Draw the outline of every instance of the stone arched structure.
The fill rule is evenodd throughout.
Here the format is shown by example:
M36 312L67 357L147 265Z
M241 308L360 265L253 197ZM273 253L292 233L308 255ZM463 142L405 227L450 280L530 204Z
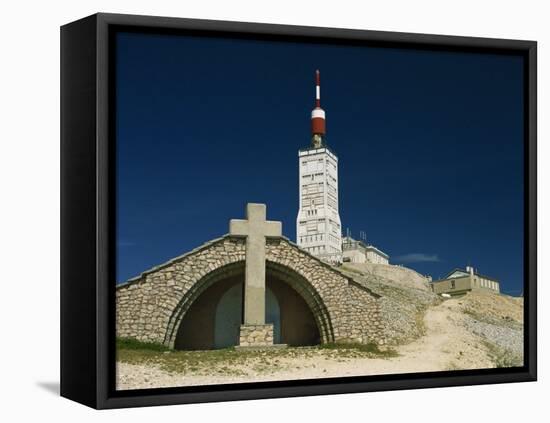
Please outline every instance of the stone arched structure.
M173 348L180 323L192 304L208 288L223 279L243 272L245 256L245 238L227 235L210 242L190 252L149 270L117 287L116 292L116 328L118 337L133 338L141 341L161 343ZM378 303L378 295L344 275L336 269L301 249L284 237L267 238L266 245L266 271L286 283L300 295L311 310L319 331L321 342L372 342L383 343Z

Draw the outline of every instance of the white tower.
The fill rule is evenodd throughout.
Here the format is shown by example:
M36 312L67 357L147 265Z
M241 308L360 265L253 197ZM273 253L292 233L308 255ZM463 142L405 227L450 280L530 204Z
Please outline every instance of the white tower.
M311 114L312 130L312 140L309 148L299 150L299 206L296 235L298 245L323 260L332 263L338 263L342 261L342 249L341 226L338 203L338 157L326 147L325 138L325 112L320 106L320 75L317 69L316 74L316 104Z

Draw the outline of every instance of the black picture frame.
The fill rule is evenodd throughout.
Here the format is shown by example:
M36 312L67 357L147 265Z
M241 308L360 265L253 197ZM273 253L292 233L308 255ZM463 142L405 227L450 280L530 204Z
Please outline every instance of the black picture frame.
M387 32L187 19L98 13L61 27L61 395L96 409L313 395L531 381L537 378L536 263L536 74L537 46L535 41L527 41ZM525 159L524 236L524 282L525 323L524 366L520 368L490 369L273 382L123 391L114 391L114 233L114 197L113 86L113 33L125 29L171 34L190 33L195 34L263 39L315 40L322 42L437 50L521 54L524 58L524 155Z

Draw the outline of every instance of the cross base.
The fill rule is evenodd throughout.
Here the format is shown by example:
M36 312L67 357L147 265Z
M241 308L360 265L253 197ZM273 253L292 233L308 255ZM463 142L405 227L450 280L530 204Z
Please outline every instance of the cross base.
M274 345L273 328L273 324L244 324L240 326L240 332L239 347L269 347Z

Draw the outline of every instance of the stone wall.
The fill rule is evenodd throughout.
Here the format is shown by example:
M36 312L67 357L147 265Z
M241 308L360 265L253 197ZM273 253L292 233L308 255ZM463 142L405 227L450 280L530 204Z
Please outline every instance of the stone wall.
M207 275L216 270L234 263L244 262L245 256L245 246L244 239L224 237L208 243L188 253L173 259L168 262L151 269L117 287L116 294L116 327L117 337L127 337L146 342L162 343L173 348L174 339L177 328L185 310L181 310L181 306L190 306L191 302L205 289L209 286ZM179 312L182 316L174 315Z
M285 239L268 240L266 258L274 263L278 263L291 268L309 282L320 295L330 319L332 330L330 336L324 337L321 333L323 342L372 342L383 343L379 317L377 300L378 296L366 288L354 282L331 266L327 265ZM299 286L292 286L299 291ZM289 281L290 285L294 281Z
M177 329L185 312L199 295L211 285L233 273L242 272L245 255L245 238L226 236L204 245L188 253L147 271L141 275L116 288L116 302L117 336L133 338L143 341L162 343L173 348ZM267 273L274 272L299 293L310 307L318 325L322 342L370 342L383 343L378 301L379 296L298 247L284 237L268 239L266 247Z
M387 342L384 337L383 324L381 320L380 311L377 299L367 292L360 285L351 283L348 287L348 292L347 299L345 302L346 308L345 330L348 334L350 342L369 343L375 343L381 346Z

